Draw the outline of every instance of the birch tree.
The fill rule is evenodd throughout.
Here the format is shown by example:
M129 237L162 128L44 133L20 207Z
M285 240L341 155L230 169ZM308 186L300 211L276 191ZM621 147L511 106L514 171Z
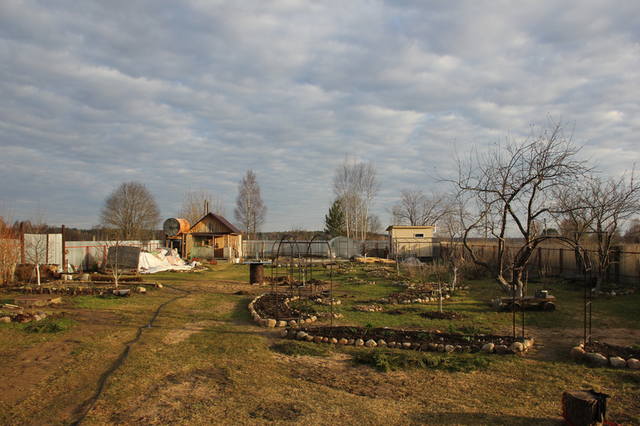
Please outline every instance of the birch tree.
M236 207L234 211L235 218L241 225L244 231L249 239L255 239L258 232L265 220L267 209L261 197L261 191L255 174L252 170L248 170L242 179L239 184L238 195L236 199Z
M348 238L355 238L366 239L368 228L369 213L376 195L379 190L379 183L377 179L377 172L373 164L366 162L361 162L349 161L346 157L342 164L337 167L334 175L333 186L334 192L337 198L341 200L345 219L345 230Z

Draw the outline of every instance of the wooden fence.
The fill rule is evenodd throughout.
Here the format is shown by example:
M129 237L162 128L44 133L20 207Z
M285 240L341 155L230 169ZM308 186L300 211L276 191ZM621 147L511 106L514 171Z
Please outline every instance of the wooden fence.
M575 250L571 247L558 242L549 241L542 244L536 249L529 262L528 273L532 276L560 276L570 278L582 277L582 271L577 260ZM607 273L607 280L613 282L640 285L640 244L624 244L613 247L611 255L612 262ZM490 241L476 241L469 243L482 260L489 261L497 259L497 242L489 240ZM514 255L521 246L516 243L507 243L506 250L506 256ZM597 255L597 247L586 245L585 248L589 256L594 260ZM442 241L441 245L448 245Z

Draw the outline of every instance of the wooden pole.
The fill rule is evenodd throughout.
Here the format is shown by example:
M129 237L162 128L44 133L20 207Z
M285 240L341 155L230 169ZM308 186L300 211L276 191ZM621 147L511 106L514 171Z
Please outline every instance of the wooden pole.
M66 272L66 263L67 265L66 258L65 237L65 224L61 225L61 237L62 243L61 241L62 249L62 270Z

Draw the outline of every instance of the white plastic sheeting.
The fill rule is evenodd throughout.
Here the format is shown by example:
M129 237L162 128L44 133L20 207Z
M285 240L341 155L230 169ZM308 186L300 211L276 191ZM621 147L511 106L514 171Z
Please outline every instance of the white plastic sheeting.
M150 274L165 271L185 271L192 270L197 264L197 262L187 263L179 257L176 250L161 249L151 252L141 252L137 270L141 273Z
M96 269L103 265L106 259L108 248L115 245L115 241L65 241L65 248L67 252L67 263L73 265L76 270L84 270L84 271ZM140 247L147 250L153 250L162 247L163 243L161 240L153 240L145 242L137 241L119 241L117 245L124 246L133 246Z

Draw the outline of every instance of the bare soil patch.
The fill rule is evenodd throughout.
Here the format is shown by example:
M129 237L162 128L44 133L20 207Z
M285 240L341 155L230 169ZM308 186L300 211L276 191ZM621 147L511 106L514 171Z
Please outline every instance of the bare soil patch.
M298 402L266 402L258 405L249 415L253 418L257 418L272 421L294 421L300 418L308 408L307 406Z
M190 336L194 334L202 331L211 326L223 324L223 322L215 321L200 321L198 322L185 324L184 328L170 331L163 337L162 342L166 344L171 345L179 343L184 341Z
M205 368L168 374L151 389L143 394L135 401L130 401L126 405L130 409L124 412L115 410L111 417L112 422L122 424L155 425L173 423L178 419L183 419L188 416L189 411L202 404L213 405L231 382L225 370L218 368Z

